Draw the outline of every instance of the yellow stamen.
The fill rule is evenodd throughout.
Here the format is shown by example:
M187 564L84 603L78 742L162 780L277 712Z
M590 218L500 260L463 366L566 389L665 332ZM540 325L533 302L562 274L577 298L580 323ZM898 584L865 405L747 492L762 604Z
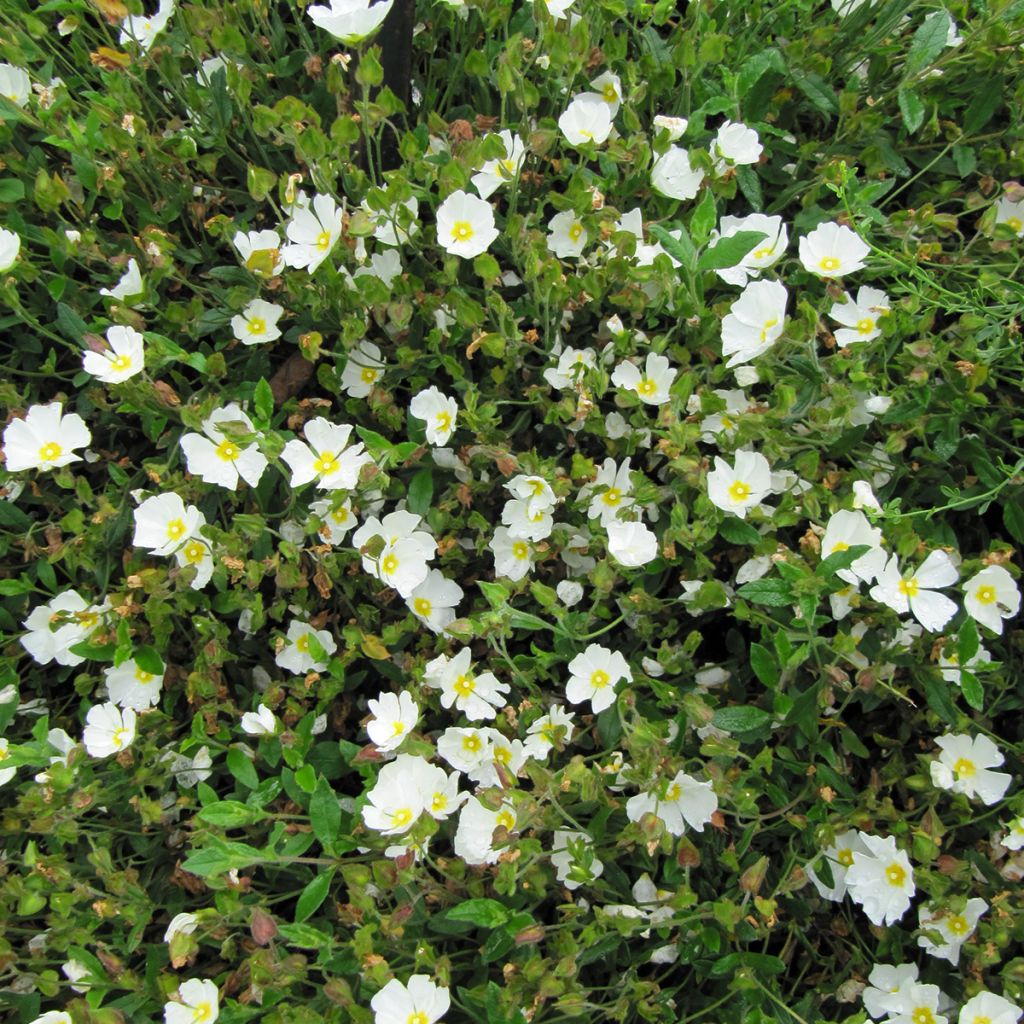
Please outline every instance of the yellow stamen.
M982 604L986 605L994 603L997 597L996 590L994 587L987 585L982 585L976 592L975 596L977 601Z
M63 450L61 446L55 442L49 442L40 448L38 455L41 462L51 462L57 460L62 454Z
M833 272L839 269L840 265L840 261L836 258L831 256L821 258L819 264L819 268L824 271L829 272Z
M339 468L339 461L335 452L326 451L319 454L313 464L315 471L322 476L328 476L336 472Z
M451 230L451 240L457 242L464 242L470 240L474 235L474 230L470 222L466 221L456 221Z
M604 670L597 670L590 676L590 685L596 690L605 688L610 683L610 677Z
M751 487L746 483L739 480L735 480L728 489L728 496L735 502L742 502L747 500L751 493Z
M232 462L239 458L241 451L239 447L233 442L228 440L223 440L217 447L215 451L218 457L222 460L228 462Z
M916 578L912 578L908 580L899 580L898 587L899 592L909 598L913 598L917 596L919 592L919 584Z
M893 862L885 870L885 875L889 884L895 887L903 886L906 878L906 872L904 868L897 863Z

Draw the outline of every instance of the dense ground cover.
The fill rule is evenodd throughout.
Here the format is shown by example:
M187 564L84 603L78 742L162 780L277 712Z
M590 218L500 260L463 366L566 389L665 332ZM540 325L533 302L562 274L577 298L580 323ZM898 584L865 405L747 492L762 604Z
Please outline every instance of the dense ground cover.
M474 1022L691 1021L1012 1024L1024 1006L1022 642L1017 625L1024 517L1022 302L1024 3L927 0L646 3L617 0L417 4L407 73L400 13L377 32L382 9L244 0L142 9L113 0L0 4L0 291L3 426L0 507L0 999L16 1022Z

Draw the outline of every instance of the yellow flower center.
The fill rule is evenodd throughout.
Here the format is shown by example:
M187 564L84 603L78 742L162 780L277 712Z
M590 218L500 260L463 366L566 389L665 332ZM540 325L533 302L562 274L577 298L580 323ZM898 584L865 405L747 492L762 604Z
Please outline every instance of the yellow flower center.
M382 565L382 569L385 574L390 575L394 573L400 564L398 558L393 553L389 553L383 560Z
M184 549L185 560L191 564L197 564L203 561L206 553L206 548L200 542L193 542Z
M135 678L139 683L146 684L150 682L154 678L153 674L146 671L138 667L135 672Z
M849 848L845 848L837 851L836 859L839 864L845 867L850 867L853 863L853 851Z
M770 329L778 324L778 318L773 318L765 321L761 334L761 342L766 342Z
M340 508L331 512L331 517L338 525L346 523L349 517L349 511L344 508Z
M464 242L470 240L474 234L474 230L470 222L466 221L456 221L451 230L451 240L457 242Z
M579 135L584 139L589 140L593 140L594 137L592 132L588 130L584 129L579 129Z
M822 257L819 263L819 268L824 271L833 272L839 269L840 265L840 261L836 258L832 256Z
M339 461L335 452L326 451L319 454L313 464L315 471L322 476L328 476L336 472L339 468Z
M845 551L849 549L850 545L843 541L838 541L833 545L830 553L833 554Z
M919 584L916 578L912 578L908 580L899 580L898 587L899 592L909 598L917 597L919 590Z
M762 260L767 258L774 254L774 250L773 246L768 248L760 248L755 250L752 255L754 259Z
M474 753L478 752L481 748L482 744L480 737L475 734L471 734L464 737L462 741L462 745L464 750Z
M299 636L295 641L296 649L302 653L308 653L310 648L309 642L310 638L309 633Z
M419 597L414 599L413 604L415 612L423 617L427 617L431 614L432 608L432 602L424 597Z
M990 1017L986 1016L978 1015L973 1018L972 1024L992 1024Z
M885 875L889 884L895 887L902 887L906 879L906 871L902 866L893 861L885 870Z
M470 676L460 675L453 685L453 688L458 695L463 698L470 696L475 691L475 680Z
M512 753L510 749L506 747L496 747L494 751L494 760L503 764L506 765L510 764L512 757Z
M439 812L447 809L448 803L448 797L442 792L435 792L432 798L431 805L431 810L435 812Z
M678 783L673 782L666 791L665 798L668 801L677 801L681 795L681 788Z
M506 176L512 177L516 172L516 167L514 162L510 159L504 159L499 161L499 166Z
M602 96L605 101L610 104L614 103L618 98L615 86L609 82L602 88Z
M961 757L954 763L953 770L956 775L962 778L970 778L974 776L977 770L975 764L967 758Z
M935 1020L933 1012L928 1007L917 1007L912 1011L911 1018L914 1024L935 1024Z
M610 683L610 677L604 670L595 670L590 677L590 685L596 690L605 688Z
M126 738L128 734L128 730L122 727L122 728L115 729L112 735L112 742L115 748L119 750L123 748L126 742Z
M952 915L947 922L947 927L950 933L954 935L966 935L969 930L969 926L966 918L962 915Z
M228 462L236 460L240 455L240 448L233 442L228 440L224 440L217 446L216 451L217 456L222 460Z
M636 390L639 395L650 396L655 394L657 390L657 386L656 382L648 378L642 378L640 382L637 385Z
M746 483L737 479L730 486L727 493L734 502L742 502L747 500L751 493L751 487Z
M606 505L614 507L620 503L622 498L622 492L617 488L613 487L604 493L602 499Z
M985 605L995 603L997 595L994 587L987 585L982 585L976 592L975 597L978 602Z
M62 447L55 442L49 442L40 448L38 454L41 462L51 462L56 460L62 455L63 451Z
M252 335L260 335L266 332L266 323L264 319L259 317L252 317L247 324L247 330Z
M321 251L328 251L331 245L331 236L329 231L323 231L318 237L316 243L317 248Z
M529 556L529 546L523 541L520 540L513 543L511 551L514 557L518 560L526 560Z
M111 368L118 372L124 372L131 368L132 361L129 355L119 355L111 360Z
M583 231L582 225L578 222L574 222L568 231L568 236L573 242L577 242L581 236Z
M515 825L515 817L509 810L505 809L498 813L496 820L496 825L504 827L506 830L511 831Z
M401 808L392 813L392 825L400 827L405 826L411 823L413 816L411 809L407 808Z
M168 539L173 540L179 539L186 533L186 524L180 519L176 519L168 522L166 531Z
M404 734L406 728L404 723L400 721L393 722L393 735L397 736Z
M1019 232L1024 226L1024 222L1019 218L1015 216L1011 216L1006 222L1013 230Z
M439 413L436 417L436 428L440 431L446 431L451 429L452 423L452 418L450 413L446 411Z
M210 1003L205 1001L195 1005L193 1012L193 1024L200 1024L211 1019L213 1015L213 1011Z
M369 367L364 367L360 373L360 378L363 383L368 384L374 383L378 375L378 371Z
M538 479L529 482L530 490L534 496L539 496L544 493L545 485L545 481Z
M875 321L869 318L863 318L857 322L856 329L861 334L870 334L875 328Z

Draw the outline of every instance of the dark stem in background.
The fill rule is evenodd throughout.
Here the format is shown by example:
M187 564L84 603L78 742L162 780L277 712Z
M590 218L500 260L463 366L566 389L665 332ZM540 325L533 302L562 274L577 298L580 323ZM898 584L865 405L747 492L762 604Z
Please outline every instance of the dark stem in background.
M411 102L412 41L415 18L415 0L394 0L393 6L384 21L376 40L381 50L381 58L383 69L383 84L393 92L408 111ZM381 170L394 169L400 165L399 140L396 133L386 125L382 128L381 149Z

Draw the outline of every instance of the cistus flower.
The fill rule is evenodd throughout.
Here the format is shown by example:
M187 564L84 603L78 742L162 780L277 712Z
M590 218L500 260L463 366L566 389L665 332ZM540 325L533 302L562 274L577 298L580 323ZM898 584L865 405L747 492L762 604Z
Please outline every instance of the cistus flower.
M152 45L157 35L165 29L168 21L175 10L175 0L161 0L157 10L153 15L130 15L123 20L118 43L123 46L130 41L135 41L143 52L147 52Z
M250 419L235 402L222 408L214 410L202 425L203 434L191 433L182 436L180 444L186 456L188 471L208 483L219 485L236 491L240 478L255 488L269 462L254 443L244 443L225 431L226 424L234 424L245 433L252 434L256 431Z
M30 407L24 419L14 419L5 428L3 436L3 448L5 467L9 472L18 472L29 469L47 471L65 466L82 459L80 455L75 454L74 449L85 447L91 442L91 433L82 418L76 413L63 414L61 402L53 402L47 405L35 405Z
M131 708L121 709L109 702L91 707L86 715L86 726L83 733L83 742L89 755L98 758L105 758L127 749L134 740L136 733L136 711Z
M865 259L871 250L850 227L833 222L828 222L820 225L799 241L799 258L805 269L817 276L825 278L835 278L847 275L863 268Z
M343 220L343 215L332 196L317 194L310 205L293 208L291 219L284 230L290 242L282 248L281 254L287 266L298 269L305 268L310 275L326 260L341 235Z
M494 831L500 826L510 833L516 828L517 818L513 805L506 800L496 812L484 806L477 798L471 796L466 800L461 810L453 843L454 853L469 865L496 864L501 852L493 846Z
M368 700L367 705L373 717L367 724L366 729L371 742L382 752L398 749L419 722L419 710L409 691L401 691L397 694L383 692L375 699Z
M746 285L743 291L730 307L730 311L723 319L721 328L723 356L728 357L726 365L731 368L751 361L770 349L782 334L785 327L786 307L788 300L788 293L784 285L776 281L755 281Z
M655 158L651 170L651 185L656 192L667 197L679 200L693 199L699 192L704 178L704 171L692 166L687 149L673 145Z
M182 498L173 491L147 498L134 511L135 529L133 539L133 546L145 548L158 557L171 555L188 540L198 533L199 528L205 524L205 517L196 506L186 506Z
M438 208L436 218L437 243L448 253L464 259L476 257L485 252L498 236L499 232L495 225L493 208L484 200L459 189L449 195Z
M937 932L943 941L936 943L925 933L918 937L918 945L932 956L948 960L952 965L958 963L962 946L973 934L981 917L989 908L985 899L974 898L967 901L961 912L943 908L935 911L923 907L919 908L919 929L924 932L928 931Z
M370 516L352 536L352 546L361 552L364 571L397 590L403 598L408 599L416 588L426 580L429 572L428 562L437 552L437 543L429 533L419 529L421 517L405 511L394 511L381 520ZM380 550L375 553L370 549L378 545Z
M604 869L603 863L592 854L593 840L586 833L556 828L553 838L550 860L556 871L556 878L570 890L578 889L585 882L571 877L574 867L578 874L588 875L591 881L601 876ZM574 858L574 848L591 854L587 859L578 861Z
M861 841L861 835L856 829L836 835L834 842L823 850L823 855L828 861L832 879L832 885L826 884L810 866L805 869L806 873L822 898L837 902L843 899L847 891L846 878L847 869L853 864L853 852L868 853L867 849Z
M372 997L370 1005L375 1015L374 1024L435 1024L450 1008L449 988L437 985L426 975L412 975L406 985L394 978Z
M987 805L995 804L1003 797L1013 778L1008 774L989 770L1003 764L1004 756L994 742L984 735L971 736L946 733L935 741L941 752L936 760L930 763L930 771L933 784L940 788L972 798L978 797Z
M428 442L437 445L445 445L454 431L458 413L458 404L454 398L446 395L435 386L431 386L415 395L409 405L409 411L412 416L426 422L425 435Z
M634 568L646 564L658 556L658 545L656 536L644 523L614 521L607 524L608 548L609 554L623 566Z
M938 548L930 554L916 571L906 575L900 572L897 556L893 555L878 574L877 583L870 591L871 597L903 615L909 611L927 629L934 632L940 630L956 613L957 607L954 602L936 591L955 584L959 573L946 553Z
M635 392L640 401L649 405L660 405L669 401L671 386L678 372L666 357L650 351L646 358L643 372L633 362L623 361L614 370L611 380L615 386Z
M842 325L842 329L835 331L836 342L842 347L870 341L879 336L881 330L878 324L879 319L890 312L889 299L885 292L868 286L864 286L858 289L856 299L852 299L849 294L844 293L843 303L834 303L830 312L830 317Z
M688 127L688 119L684 118L659 114L654 117L652 123L656 129L666 131L670 142L675 142L684 135Z
M215 983L207 979L190 979L180 984L177 992L178 1002L167 1002L164 1007L164 1024L213 1024L219 1016L219 992Z
M281 332L277 325L284 311L282 306L259 299L254 299L245 308L242 313L233 317L231 321L232 330L236 339L247 345L256 345L272 341L281 337Z
M504 705L506 696L510 689L509 685L502 683L490 672L474 673L472 669L470 648L464 647L453 659L441 654L426 664L424 674L424 682L430 686L441 691L441 703L444 708L454 707L465 714L470 721L494 720L497 710Z
M30 76L25 69L6 63L0 63L0 95L21 108L26 106L32 93Z
M16 232L5 229L0 229L0 273L4 273L11 269L15 264L20 251L21 239Z
M343 391L352 398L366 398L380 379L386 367L380 348L375 344L363 339L349 354L341 376L341 386Z
M547 247L559 258L577 258L581 256L589 238L588 233L581 220L572 210L566 210L554 215L548 223Z
M499 188L506 184L517 180L526 156L525 146L520 137L506 129L497 134L504 146L505 156L486 161L478 172L473 175L471 180L481 199L486 200Z
M570 678L566 686L566 700L572 704L579 704L589 700L594 714L598 713L613 705L615 698L615 687L621 681L632 682L633 678L631 669L622 654L597 644L589 644L586 649L571 660L568 666Z
M362 467L374 462L361 441L349 447L348 443L353 427L347 424L334 424L322 417L316 417L306 423L303 430L307 442L294 439L287 442L281 456L292 470L291 487L299 487L316 479L318 489L352 489L356 486Z
M593 519L598 518L601 526L605 527L618 519L620 513L635 505L635 499L631 497L632 485L630 478L631 461L629 457L623 460L621 466L617 466L614 459L609 457L605 459L593 482L585 486L580 493L580 500L589 499L588 518Z
M897 849L894 836L882 837L861 833L861 840L866 850L853 852L853 863L847 870L845 879L851 899L862 907L869 920L876 925L893 924L900 919L909 907L915 892L913 871L906 853Z
M424 771L429 764L419 756L399 754L395 760L385 765L379 773L375 784L367 794L368 803L364 805L361 812L364 823L370 828L384 835L400 835L410 830L426 807L426 795L422 786Z
M563 705L552 705L548 713L533 721L528 728L524 748L528 756L538 759L545 759L550 751L557 745L560 749L572 739L574 731L574 714L566 711Z
M590 347L582 349L570 348L563 349L559 356L558 362L555 367L549 367L542 372L544 378L550 386L558 390L566 390L580 387L586 370L596 368L596 351Z
M106 333L107 347L101 351L87 350L83 356L83 370L105 383L116 384L129 379L144 370L144 339L142 334L128 326L110 326Z
M868 986L863 990L862 997L865 1009L872 1018L878 1019L892 1012L898 1012L894 1009L898 1004L900 992L907 989L918 980L919 970L916 964L893 965L879 964L874 966L868 977Z
M532 543L525 539L513 539L507 527L499 526L495 531L489 546L495 557L495 575L515 581L521 579L529 573L533 565L534 557L534 549Z
M558 125L568 143L575 147L589 144L602 145L608 138L612 129L612 117L609 106L599 94L584 93L575 97L558 119Z
M278 729L278 721L269 707L260 703L255 712L245 712L241 717L240 724L243 731L248 735L258 737L267 737L275 735Z
M126 270L113 289L100 289L99 294L113 298L123 302L136 298L142 295L144 288L142 276L137 261L133 258L129 258Z
M656 788L632 797L627 801L626 810L627 817L630 821L639 822L645 813L651 813L661 820L668 832L675 836L683 836L687 825L699 832L709 823L718 807L718 802L710 781L702 782L680 770L670 781L659 784Z
M622 98L622 85L619 76L610 71L606 71L590 82L591 89L608 105L610 114L613 119L619 111Z
M962 1006L958 1019L958 1024L1016 1024L1023 1012L1020 1006L1003 997L983 990L975 995Z
M270 229L260 231L238 232L233 236L233 243L246 268L253 272L269 276L275 276L281 273L285 265L281 252L282 242L278 233Z
M48 603L34 608L22 625L28 631L20 640L21 644L37 663L45 665L52 661L64 666L76 666L86 659L70 652L70 648L86 640L101 624L103 616L110 604L91 605L74 590L65 590Z
M989 565L964 584L964 608L971 617L997 634L1002 634L1003 620L1014 617L1020 610L1021 596L1013 577L1006 569L998 565Z
M1012 229L1018 238L1024 237L1024 201L1013 202L1008 196L1002 196L996 206L996 223L1006 225Z
M324 672L328 664L313 653L311 641L315 639L326 656L333 655L337 649L337 644L332 635L326 630L316 630L307 623L299 620L293 620L289 625L286 636L286 644L276 653L275 660L278 666L296 675L300 675L310 672Z
M735 453L734 466L730 467L726 461L719 457L715 456L715 469L707 476L708 497L715 506L744 519L749 510L759 505L771 490L771 470L767 459L759 453L748 451L739 451Z
M329 6L314 5L307 8L307 13L315 25L347 45L354 45L364 41L376 32L392 8L393 0L384 0L371 4L370 0L330 0Z
M718 231L713 231L708 245L713 246L722 239L731 237L740 232L760 232L766 237L755 245L739 263L732 267L715 269L718 276L727 283L741 287L745 286L749 279L759 279L762 271L771 267L784 255L788 242L788 231L781 216L772 216L756 213L744 217L722 216Z
M759 160L763 149L756 131L741 123L727 120L719 128L716 135L709 148L714 165L715 174L721 176L734 166L754 164Z
M106 668L104 672L106 686L111 701L121 708L131 708L138 711L145 710L158 704L163 680L163 672L153 673L141 668L133 657L120 665Z

